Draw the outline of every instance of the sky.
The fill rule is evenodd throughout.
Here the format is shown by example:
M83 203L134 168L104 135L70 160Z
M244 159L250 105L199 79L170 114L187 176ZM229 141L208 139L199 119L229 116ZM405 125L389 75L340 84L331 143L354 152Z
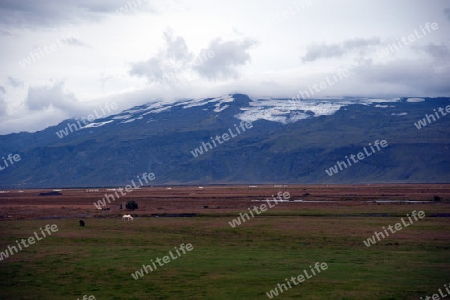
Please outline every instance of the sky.
M215 97L232 93L243 93L253 97L276 97L293 98L301 92L311 98L352 96L361 97L425 97L450 96L450 1L442 0L248 0L207 1L203 0L35 0L0 0L0 134L39 131L69 118L87 116L95 111L113 114L134 106L155 101L171 102L183 99Z

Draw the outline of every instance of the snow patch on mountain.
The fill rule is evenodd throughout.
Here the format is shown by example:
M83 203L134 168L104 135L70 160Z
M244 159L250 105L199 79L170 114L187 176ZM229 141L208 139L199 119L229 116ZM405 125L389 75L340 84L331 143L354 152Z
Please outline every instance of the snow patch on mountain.
M405 101L410 102L423 102L426 100L422 98L409 98Z
M153 113L153 114L162 112L166 110L168 110L174 106L168 105L170 106L164 106L157 108L151 110L143 114L144 115L150 114Z
M240 120L253 122L261 119L278 122L285 124L312 117L305 112L310 112L315 117L326 115L331 115L338 111L341 107L346 106L352 103L351 101L344 101L340 100L336 101L328 101L312 100L292 101L276 99L264 100L259 99L250 103L250 107L246 109L241 109L243 112L235 116Z
M98 122L91 123L81 128L81 129L90 128L99 127L103 126L112 122L114 122L114 120L108 120L110 121Z
M393 108L397 106L392 105L383 105L377 104L372 107L379 108Z
M219 107L219 104L216 104L216 106L214 110L214 112L220 112L224 110L229 107L229 105L225 105L221 107Z
M132 116L130 115L118 115L113 117L110 119L117 120L128 119Z
M394 107L391 103L401 102L402 98L363 98L341 97L332 97L317 99L311 99L295 100L284 98L276 98L264 97L264 98L252 98L246 107L239 106L240 112L235 117L240 120L252 122L263 120L285 124L291 123L310 118L333 115L342 108L355 104L371 106L384 109ZM141 119L146 115L163 113L175 107L180 107L183 109L205 106L202 110L208 110L211 106L215 107L211 110L216 113L220 113L233 105L235 101L233 95L225 95L213 98L183 99L177 102L169 104L161 102L153 102L143 105L131 108L120 113L106 118L107 122L92 123L84 127L99 127L117 120L120 124L129 123ZM406 102L414 102L425 101L422 98L407 98Z

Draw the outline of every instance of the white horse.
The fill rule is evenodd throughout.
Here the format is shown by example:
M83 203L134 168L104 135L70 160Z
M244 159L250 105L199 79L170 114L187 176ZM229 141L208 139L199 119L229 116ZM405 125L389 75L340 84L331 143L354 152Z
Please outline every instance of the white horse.
M127 220L128 221L132 221L135 219L129 214L127 215L123 215L122 219L123 221Z

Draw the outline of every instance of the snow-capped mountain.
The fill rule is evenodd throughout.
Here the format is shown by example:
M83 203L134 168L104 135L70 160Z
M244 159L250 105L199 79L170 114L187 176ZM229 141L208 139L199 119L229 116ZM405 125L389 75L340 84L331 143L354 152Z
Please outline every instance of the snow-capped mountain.
M334 114L342 107L358 104L365 105L375 105L375 107L384 108L389 107L379 104L386 102L392 103L399 102L401 98L384 99L362 98L304 99L299 100L291 99L279 99L268 98L264 99L250 99L248 105L240 107L241 112L236 115L236 119L252 122L263 120L278 122L284 124L295 122L299 120L314 117L325 116ZM235 100L232 95L226 95L221 97L183 100L170 104L158 102L151 103L128 109L112 117L107 121L102 121L94 122L83 127L85 128L98 127L117 121L121 124L143 119L145 115L156 114L178 107L185 109L196 107L207 107L203 110L211 110L217 113L221 112L228 108ZM425 100L423 98L406 98L407 103L411 99L415 102L420 102Z
M157 176L152 185L174 184L277 183L448 182L450 178L449 127L450 117L436 112L450 104L449 98L398 98L390 99L356 98L299 99L251 98L240 93L213 98L195 99L183 99L173 103L152 102L89 122L71 119L37 133L23 133L0 136L0 155L6 158L8 154L20 154L21 160L5 167L6 160L0 166L0 184L3 188L20 187L59 187L123 185L143 172L152 172ZM377 141L385 140L388 146L359 160L355 158L362 149L369 149ZM435 115L435 122L430 116Z

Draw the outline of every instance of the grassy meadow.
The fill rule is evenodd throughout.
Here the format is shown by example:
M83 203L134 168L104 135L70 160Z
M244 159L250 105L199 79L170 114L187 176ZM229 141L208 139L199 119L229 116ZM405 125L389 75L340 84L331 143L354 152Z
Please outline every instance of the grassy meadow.
M334 215L306 216L292 211L287 215L261 215L235 228L228 224L232 217L219 215L190 218L137 218L132 222L124 222L120 219L94 218L86 219L86 228L78 227L78 219L0 221L0 251L4 251L8 245L16 245L15 240L29 237L47 224L57 224L59 231L0 262L0 299L82 299L83 295L93 295L97 299L268 299L267 293L286 278L296 277L316 262L327 262L328 269L280 294L276 299L419 299L432 294L450 282L450 218L426 217L368 248L362 242L384 227L399 222L399 217L351 217ZM194 249L136 280L130 275L152 259L161 258L183 243L191 243ZM405 213L413 211L408 207L403 207Z

